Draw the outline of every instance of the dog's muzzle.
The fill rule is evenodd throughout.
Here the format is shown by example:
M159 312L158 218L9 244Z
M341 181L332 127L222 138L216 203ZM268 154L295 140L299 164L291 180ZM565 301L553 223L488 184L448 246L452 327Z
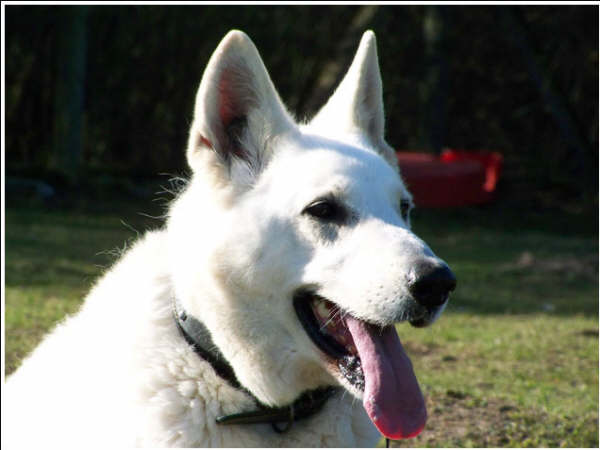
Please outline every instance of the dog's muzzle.
M454 290L457 282L455 276L446 264L442 261L438 259L427 258L420 260L414 264L411 270L408 282L408 291L410 292L412 299L416 304L413 308L414 313L409 321L414 327L423 327L428 325L433 322L446 303L448 299L450 292Z

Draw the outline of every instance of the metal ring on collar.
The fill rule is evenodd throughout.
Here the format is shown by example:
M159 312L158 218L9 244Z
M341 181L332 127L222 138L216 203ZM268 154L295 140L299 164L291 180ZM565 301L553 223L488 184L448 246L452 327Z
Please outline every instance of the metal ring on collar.
M294 420L294 409L293 405L290 405L288 409L289 409L289 419L288 421L283 428L280 428L278 423L273 421L272 425L273 429L278 433L284 433L288 431L292 427Z

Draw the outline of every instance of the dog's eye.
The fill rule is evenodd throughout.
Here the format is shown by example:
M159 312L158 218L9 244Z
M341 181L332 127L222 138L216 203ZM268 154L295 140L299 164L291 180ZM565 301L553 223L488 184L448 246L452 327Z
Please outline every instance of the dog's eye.
M330 199L319 199L310 204L303 210L303 214L307 214L322 221L331 222L343 222L346 214L343 207Z
M409 217L411 206L410 202L407 200L402 200L400 204L400 209L401 215L404 221L408 221Z

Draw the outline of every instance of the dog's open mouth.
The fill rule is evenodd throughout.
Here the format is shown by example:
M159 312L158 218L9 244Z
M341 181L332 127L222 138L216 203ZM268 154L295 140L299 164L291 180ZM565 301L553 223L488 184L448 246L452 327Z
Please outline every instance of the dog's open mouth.
M329 359L334 361L338 371L337 376L343 378L363 394L363 404L370 418L382 434L391 439L409 438L417 435L424 427L427 415L423 398L409 359L403 349L394 327L390 326L382 328L358 319L344 312L334 303L317 295L306 292L296 294L294 301L294 306L301 324L314 343Z

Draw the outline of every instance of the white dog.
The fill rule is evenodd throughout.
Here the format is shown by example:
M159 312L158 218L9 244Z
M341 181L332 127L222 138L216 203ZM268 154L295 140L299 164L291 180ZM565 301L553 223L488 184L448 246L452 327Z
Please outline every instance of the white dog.
M422 327L438 318L456 281L448 267L409 228L411 198L398 173L394 151L385 141L381 81L373 32L365 32L351 67L333 96L310 123L298 125L285 109L251 40L241 31L232 31L224 38L209 61L198 92L187 154L194 175L173 204L165 228L145 234L95 286L78 314L60 323L6 383L5 431L8 444L87 448L91 446L302 446L373 446L382 434L393 439L415 436L423 429L427 417L424 402L411 365L396 334L394 323L406 321Z

